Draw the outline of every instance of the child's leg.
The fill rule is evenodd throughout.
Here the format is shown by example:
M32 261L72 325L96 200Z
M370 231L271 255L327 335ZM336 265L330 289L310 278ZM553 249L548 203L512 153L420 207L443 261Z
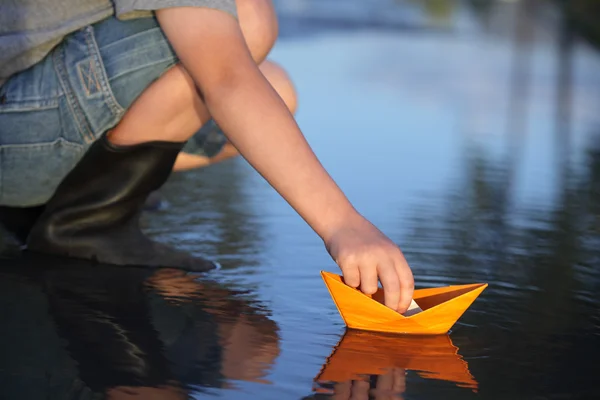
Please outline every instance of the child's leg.
M274 44L278 35L278 22L272 0L236 0L239 21L242 32L249 49L253 57L257 64L261 64L266 59Z
M210 262L181 253L150 240L140 231L137 219L148 195L162 186L170 174L176 159L184 144L210 117L193 81L182 67L175 65L146 87L141 86L139 80L134 82L132 90L128 72L133 64L146 64L145 56L156 57L153 47L161 45L161 40L150 46L150 55L145 54L148 50L136 43L139 34L121 40L123 25L110 21L93 28L100 61L105 67L112 96L119 104L127 104L129 99L134 99L120 120L96 141L77 165L64 178L46 205L43 213L33 227L27 241L28 249L33 251L96 260L106 264L175 267L197 271L203 271L214 266ZM84 63L85 71L83 78L84 92L77 94L83 98L96 91L101 91L104 85L97 81L99 73ZM104 115L93 108L84 108L91 115ZM139 48L142 54L129 54ZM158 32L149 30L150 34L156 36Z
M150 240L140 231L138 217L147 196L164 184L184 143L209 117L189 77L177 64L177 60L155 20L149 19L125 22L110 18L68 36L49 56L41 67L44 73L19 75L4 85L5 108L0 110L0 157L5 157L0 173L9 186L2 185L2 193L10 206L45 204L42 213L33 226L27 238L28 251L89 259L108 264L171 267L202 271L215 267L213 263L172 249ZM37 203L27 204L29 187L46 184L39 193ZM21 101L34 97L42 107L32 110L31 103ZM66 149L73 149L68 159L61 156ZM105 133L111 130L116 140L111 142ZM66 165L65 160L74 160L73 165ZM33 96L26 91L37 88ZM83 148L84 155L76 152ZM64 168L57 170L56 163Z
M117 125L109 132L108 137L111 142L116 145L124 146L159 140L173 142L184 142L204 124L210 119L209 114L191 78L180 65L175 65L147 88L131 106Z
M226 139L224 134L216 124L210 124L192 137L177 158L173 171L180 171L203 167L223 161L239 155L238 151ZM292 113L295 113L297 106L297 101L296 92L291 80L283 68L271 61L264 61L259 67L267 79L282 98ZM196 140L201 143L195 144Z
M297 108L297 95L293 84L287 72L279 65L271 61L265 61L260 65L260 69L287 106L290 111L294 114Z
M169 176L176 158L187 138L193 134L207 117L207 112L191 81L183 69L176 65L149 86L134 102L117 125L93 143L77 165L67 174L45 206L44 211L33 226L27 240L28 251L93 260L107 264L180 268L200 272L214 268L214 264L206 260L180 252L150 240L140 230L138 218L148 195L162 186Z

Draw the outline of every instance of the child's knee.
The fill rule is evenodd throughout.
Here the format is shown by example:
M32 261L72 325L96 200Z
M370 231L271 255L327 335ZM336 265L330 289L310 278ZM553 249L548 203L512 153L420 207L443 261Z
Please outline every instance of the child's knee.
M295 88L291 79L283 67L272 61L266 61L261 64L260 69L267 79L278 93L292 113L295 113L297 108L297 94Z
M111 132L110 139L113 143L120 145L129 145L153 140L184 141L193 135L209 118L208 111L199 97L193 80L180 64L176 64L158 79L151 84L135 101L125 114L121 121Z
M264 60L272 48L278 36L278 22L272 0L236 0L240 25L249 48L256 62L259 63Z
M197 88L194 81L181 64L176 64L166 73L161 77L164 81L165 90L160 93L163 98L164 103L170 104L173 109L179 110L191 108L196 100L197 96Z
M144 103L147 112L156 116L162 115L165 122L178 117L182 114L193 114L197 112L197 104L199 100L196 86L192 78L186 71L181 64L176 64L167 71L151 85L147 88L138 101Z

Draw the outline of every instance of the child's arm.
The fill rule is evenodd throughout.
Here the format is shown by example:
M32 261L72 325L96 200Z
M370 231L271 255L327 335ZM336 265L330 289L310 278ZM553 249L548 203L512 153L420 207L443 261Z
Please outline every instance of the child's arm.
M162 28L184 66L196 83L210 113L245 159L277 190L324 241L329 252L340 267L347 283L369 294L376 292L378 277L386 291L386 305L403 313L407 308L413 295L413 276L399 248L355 210L321 165L307 143L286 106L264 77L249 53L237 21L226 13L216 10L190 7L163 9L156 13Z

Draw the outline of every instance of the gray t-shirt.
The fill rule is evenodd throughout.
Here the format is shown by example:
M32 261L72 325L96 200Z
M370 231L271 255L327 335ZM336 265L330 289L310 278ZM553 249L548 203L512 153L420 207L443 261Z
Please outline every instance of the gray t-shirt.
M186 6L208 7L225 11L237 18L235 0L0 0L0 86L13 74L28 68L41 60L68 34L113 15L120 19L126 19L151 16L154 10L171 7Z

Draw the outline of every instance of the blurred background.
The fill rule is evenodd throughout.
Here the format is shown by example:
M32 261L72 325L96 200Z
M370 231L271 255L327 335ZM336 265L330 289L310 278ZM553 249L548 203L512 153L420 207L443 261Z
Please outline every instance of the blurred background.
M193 220L206 232L201 251L220 257L224 266L220 277L243 287L253 287L281 329L281 351L269 374L271 386L244 386L246 398L329 398L342 399L435 398L600 398L596 373L587 363L600 357L600 152L600 2L593 0L455 0L274 0L279 22L279 38L269 58L285 68L294 83L298 98L297 121L317 155L357 208L401 246L414 272L417 288L486 281L489 286L448 335L452 344L444 351L417 340L406 345L373 336L370 343L385 343L380 347L346 339L344 325L317 272L322 269L339 272L316 236L290 208L241 158L198 172L182 174L172 182L170 197L180 214L171 218ZM323 369L336 358L336 351L350 351L362 365L373 365L374 372L343 377L335 381L321 381ZM474 381L452 377L439 355L456 351ZM190 236L189 249L197 249L196 236L161 227L157 232L173 239ZM203 212L191 212L192 199L211 197L219 200L206 206ZM407 368L407 359L427 360L421 371ZM424 349L416 355L405 348Z
M206 168L175 174L162 193L169 207L146 215L145 225L154 236L186 250L216 258L223 267L207 276L219 290L167 276L129 277L132 286L149 285L168 305L152 320L166 350L146 342L138 348L158 350L153 362L173 366L174 374L190 398L263 399L564 399L600 399L600 388L594 363L600 356L600 83L600 0L273 0L279 21L279 39L269 57L286 70L298 94L297 121L317 155L357 208L402 248L414 272L417 288L484 282L490 285L447 335L434 340L348 333L319 275L320 270L339 272L316 235L244 160L238 157ZM92 298L89 307L118 312L118 319L146 338L140 312L123 310L108 293L108 307L98 298L103 277L89 278L90 292L69 294ZM216 322L191 331L182 343L169 314L182 312L199 326L200 314L216 316ZM60 326L94 313L64 306L64 293L55 289L48 295L58 311ZM43 343L46 339L25 339L19 324L4 322L0 325L16 327L8 343L17 356L19 339ZM24 364L20 377L26 377L36 358L18 357ZM78 359L92 344L65 351ZM118 352L108 365L128 365ZM211 335L217 338L210 352L205 344ZM203 379L221 368L219 378ZM53 275L52 282L64 282L65 278ZM78 342L74 334L63 342Z

